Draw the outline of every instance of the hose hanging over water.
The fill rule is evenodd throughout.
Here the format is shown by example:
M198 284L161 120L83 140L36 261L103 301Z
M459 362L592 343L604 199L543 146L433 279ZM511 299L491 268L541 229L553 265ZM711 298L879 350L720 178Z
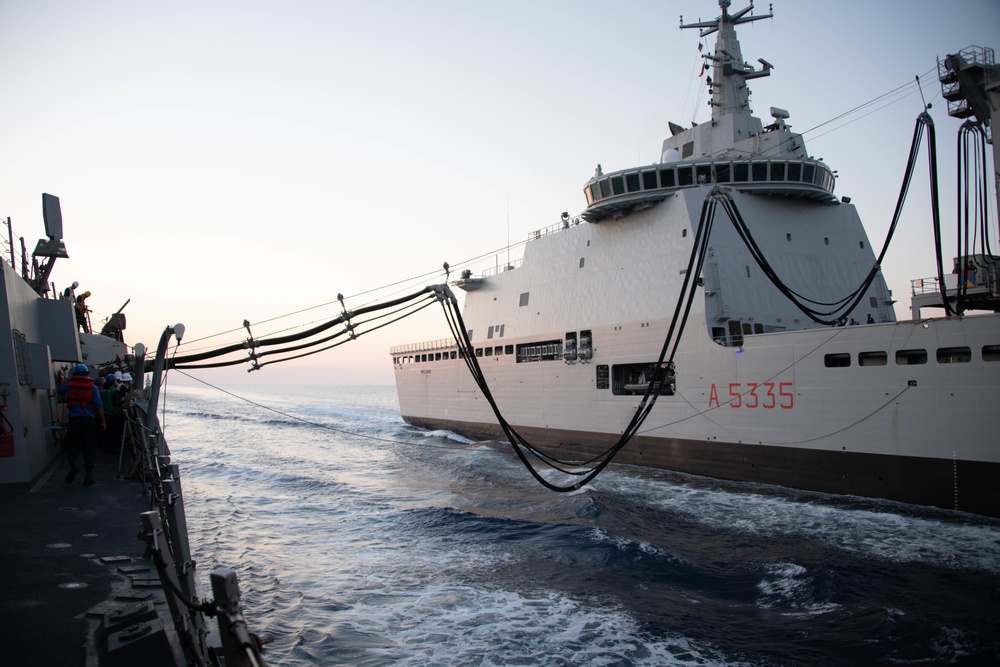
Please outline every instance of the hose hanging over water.
M960 128L957 139L957 249L959 284L956 293L955 311L961 315L965 310L965 301L970 283L969 274L978 268L971 259L976 255L993 256L989 226L988 171L986 155L986 135L979 123L967 119Z
M664 382L672 381L674 361L695 297L719 202L757 264L775 287L810 319L821 324L835 324L841 315L851 312L859 303L877 276L897 226L912 177L924 129L928 134L932 208L938 275L944 304L950 315L953 311L945 299L937 185L936 156L933 121L925 111L918 116L906 169L893 217L882 248L874 264L860 285L842 298L832 302L821 302L798 293L785 284L765 256L727 189L717 186L706 195L694 238L692 249L672 317L646 389L629 422L617 440L601 453L585 461L566 461L547 454L531 444L504 418L480 366L455 296L447 284L431 285L402 297L348 311L340 294L342 314L298 334L254 339L247 321L243 323L249 335L247 341L198 354L175 357L168 361L168 368L189 369L222 367L251 362L251 372L267 365L304 357L327 350L410 316L437 302L441 303L446 320L458 347L458 353L492 410L502 430L519 458L535 479L549 490L564 492L576 490L591 482L636 435L654 407ZM534 465L532 459L559 472L582 479L567 485L555 484L544 478ZM248 350L248 357L203 364L196 363ZM987 223L983 220L980 237L988 249ZM969 244L968 219L966 215L965 246ZM272 355L286 355L263 363L259 361ZM279 347L268 352L256 352L260 347ZM338 325L344 328L318 338ZM959 244L962 249L962 228L960 223ZM373 324L386 317L389 321ZM977 193L977 211L981 205Z

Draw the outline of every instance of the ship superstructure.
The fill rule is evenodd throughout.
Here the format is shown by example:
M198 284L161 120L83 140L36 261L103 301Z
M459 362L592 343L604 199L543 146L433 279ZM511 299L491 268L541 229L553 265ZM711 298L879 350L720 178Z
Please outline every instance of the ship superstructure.
M504 419L542 450L579 461L603 451L627 430L637 403L654 381L659 392L653 411L616 460L728 479L770 483L825 492L873 496L1000 515L1000 494L991 481L1000 471L1000 417L991 405L1000 383L1000 315L982 315L897 322L878 261L854 205L834 194L834 172L808 154L802 136L792 131L787 111L772 107L768 125L751 113L747 81L770 74L772 66L762 59L760 70L744 62L736 31L738 24L771 17L750 15L751 7L730 15L728 0L721 0L718 20L680 25L718 36L709 54L712 121L686 128L672 124L658 163L606 173L599 166L584 187L586 209L534 234L521 261L476 277L467 272L454 284L465 290L464 319L480 366ZM455 341L447 340L392 348L401 412L407 423L485 438L503 437L487 397L468 374ZM691 311L669 372L656 360L674 316L707 199L725 199L745 224L742 228L720 214L704 247Z

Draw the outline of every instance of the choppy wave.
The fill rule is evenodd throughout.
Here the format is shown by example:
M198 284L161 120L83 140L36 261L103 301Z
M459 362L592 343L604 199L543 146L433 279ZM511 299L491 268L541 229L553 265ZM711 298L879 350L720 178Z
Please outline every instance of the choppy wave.
M1000 522L952 513L707 480L625 467L608 469L591 485L572 493L554 494L537 485L504 446L474 442L447 431L427 432L404 425L395 410L392 389L255 388L252 399L294 416L262 416L233 396L173 388L166 415L166 433L183 473L192 540L203 576L217 564L237 569L251 625L276 637L265 656L280 665L559 665L996 664L995 628L1000 626Z

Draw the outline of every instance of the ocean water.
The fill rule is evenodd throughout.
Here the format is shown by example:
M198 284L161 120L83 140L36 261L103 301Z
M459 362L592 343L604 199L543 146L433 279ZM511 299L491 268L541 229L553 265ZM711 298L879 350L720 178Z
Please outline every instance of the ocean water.
M213 387L171 385L165 390L164 431L181 471L193 550L206 597L208 572L219 564L237 570L251 630L274 637L264 654L270 665L484 665L1000 665L1000 520L884 502L809 494L622 466L609 468L591 485L567 495L547 491L531 478L505 444L473 442L451 433L416 430L400 420L393 387Z

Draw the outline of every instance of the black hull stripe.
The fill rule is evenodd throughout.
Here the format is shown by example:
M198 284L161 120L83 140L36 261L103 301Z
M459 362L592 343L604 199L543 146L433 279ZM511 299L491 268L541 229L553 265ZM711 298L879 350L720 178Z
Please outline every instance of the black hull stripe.
M878 498L1000 517L1000 464L975 461L924 458L734 443L639 436L619 453L615 462L670 470L726 480L760 483L818 492ZM568 430L515 426L516 430L543 451L563 458L585 460L607 449L611 436ZM470 438L506 440L497 424L476 423L404 416L406 423L423 428L450 430Z

